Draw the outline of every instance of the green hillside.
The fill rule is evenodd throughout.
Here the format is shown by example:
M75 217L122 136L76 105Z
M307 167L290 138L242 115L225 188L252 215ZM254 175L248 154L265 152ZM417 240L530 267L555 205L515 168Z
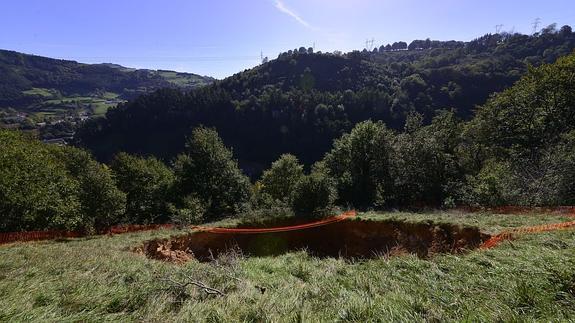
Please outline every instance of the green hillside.
M29 129L38 128L38 124L69 122L95 116L103 116L109 108L138 96L162 88L171 87L187 91L213 82L213 78L187 73L159 70L145 70L133 69L113 64L84 64L73 61L55 59L25 54L12 51L0 50L0 123L7 127Z
M301 48L282 53L276 59L189 93L175 89L158 91L138 98L108 113L107 118L87 124L76 137L80 144L92 150L99 159L108 160L119 151L155 155L169 160L184 148L185 138L193 127L200 125L215 127L227 144L233 147L244 170L256 174L283 153L294 153L307 165L319 160L329 148L333 139L350 130L357 123L368 119L381 120L392 129L401 130L409 113L419 113L427 125L439 110L453 110L462 119L472 118L476 106L485 103L490 95L508 88L528 71L528 66L554 62L557 58L571 53L575 47L575 34L568 25L556 30L553 26L533 35L511 34L489 34L468 42L419 40L379 47L371 51L356 51L344 54L315 52L311 49Z

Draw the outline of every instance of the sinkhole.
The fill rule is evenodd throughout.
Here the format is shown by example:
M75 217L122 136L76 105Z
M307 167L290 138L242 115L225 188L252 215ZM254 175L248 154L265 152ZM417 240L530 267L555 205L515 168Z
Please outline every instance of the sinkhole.
M208 261L232 249L239 250L245 256L263 257L280 255L292 251L306 250L309 254L319 257L340 257L356 260L410 253L424 259L439 253L461 253L478 247L485 241L490 238L488 234L481 232L478 228L451 224L427 222L412 222L392 220L377 221L373 220L350 219L318 227L299 230L282 232L249 234L231 233L196 232L167 239L157 239L148 241L134 250L150 258L181 263L193 259L200 261ZM275 223L258 227L274 227Z

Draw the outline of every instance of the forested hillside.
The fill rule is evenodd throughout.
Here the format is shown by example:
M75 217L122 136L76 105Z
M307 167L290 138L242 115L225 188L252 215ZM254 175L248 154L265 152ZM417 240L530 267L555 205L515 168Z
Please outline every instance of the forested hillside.
M186 91L213 82L212 78L193 74L159 70L145 70L133 69L113 64L84 64L73 61L55 59L25 54L12 51L0 50L0 126L17 127L23 129L32 129L44 124L71 122L93 116L103 116L107 109L125 101L161 88L178 88ZM69 126L58 125L64 128L73 128Z
M526 72L529 65L554 62L558 57L568 54L575 48L575 34L568 25L558 29L552 25L531 36L519 34L489 34L469 42L416 40L409 45L395 44L368 51L346 53L314 53L312 49L302 48L280 54L278 58L209 86L189 92L172 89L164 89L141 97L108 112L106 118L86 124L76 138L79 144L92 150L99 159L108 160L119 151L155 155L168 160L183 149L185 138L194 126L201 125L215 127L227 145L232 146L243 168L251 174L257 173L282 153L294 153L307 165L321 158L330 146L333 139L350 130L354 124L367 119L382 120L390 129L401 129L409 112L419 112L423 117L423 123L428 124L438 110L454 110L457 116L468 119L472 116L475 106L485 103L489 96L510 86Z
M169 71L132 69L113 64L84 64L73 61L55 59L25 54L12 51L0 50L0 107L7 107L18 108L38 100L41 95L35 95L27 91L37 88L56 91L62 96L77 95L89 95L99 92L113 92L119 94L121 99L131 99L139 95L155 89L167 87L177 87L186 90L210 83L213 79L189 73L180 73Z
M238 214L294 214L305 217L320 217L330 213L335 205L361 208L407 208L416 206L451 207L458 205L485 206L512 205L545 206L574 205L575 195L575 54L557 59L555 63L532 68L513 86L491 97L470 121L463 122L452 112L443 111L435 116L429 125L423 125L423 115L414 111L409 114L402 131L392 130L381 121L362 121L330 144L329 152L307 172L296 156L284 154L274 162L253 185L240 169L234 155L212 128L196 127L186 141L185 149L168 165L153 157L144 158L124 153L117 154L108 166L96 162L87 152L73 147L48 145L12 130L0 130L0 231L46 228L80 228L86 230L97 230L116 223L189 223Z

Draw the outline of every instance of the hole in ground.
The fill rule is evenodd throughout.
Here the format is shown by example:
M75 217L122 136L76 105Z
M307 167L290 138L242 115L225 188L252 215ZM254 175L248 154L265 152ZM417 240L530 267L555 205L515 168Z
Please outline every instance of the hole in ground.
M417 223L389 220L384 221L362 220L355 219L343 221L319 227L295 231L253 234L195 232L187 235L165 239L158 239L145 242L141 247L136 248L137 252L145 254L148 258L178 262L184 262L194 258L200 261L208 261L231 249L239 249L245 256L273 256L299 250L306 250L309 254L320 257L341 257L353 259L367 259L387 255L410 253L426 258L438 253L460 253L478 247L491 236L482 232L478 228L448 224L437 224L430 222Z

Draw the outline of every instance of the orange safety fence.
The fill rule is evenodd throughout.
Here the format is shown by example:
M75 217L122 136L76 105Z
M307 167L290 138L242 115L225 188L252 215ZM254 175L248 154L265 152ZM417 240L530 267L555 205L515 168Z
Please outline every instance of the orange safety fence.
M353 211L348 211L336 216L317 221L315 222L297 225L267 228L229 228L215 227L193 226L192 229L204 232L217 233L249 234L272 233L291 231L300 230L322 226L342 221L348 218L356 216L356 210L351 210Z
M249 234L270 233L300 230L317 227L334 223L356 216L356 210L348 211L336 216L309 223L290 226L286 226L269 228L231 228L196 226L192 226L191 229L204 232L218 233ZM64 238L76 238L88 235L77 231L29 231L27 232L18 232L0 233L0 244L4 244L18 241L22 242L29 241L46 240ZM493 248L502 241L512 239L514 234L536 233L562 229L575 226L575 221L566 222L527 227L518 228L507 230L493 236L482 244L481 248L486 249ZM485 210L493 213L508 214L517 214L533 212L543 212L564 214L571 217L575 217L575 207L537 208L510 206L485 209L467 209L471 211ZM175 226L171 224L156 224L152 225L128 225L114 226L101 232L101 234L115 234L162 229L169 229Z
M192 226L191 229L205 232L220 233L242 233L246 234L263 233L281 232L306 229L330 224L341 221L356 215L356 211L348 211L336 216L310 223L297 225L271 228L230 228L214 227ZM66 238L74 238L86 236L87 234L75 231L30 231L26 232L20 232L0 233L0 244L4 244L18 241L22 242ZM155 230L163 228L168 229L175 227L171 224L156 224L152 225L130 225L114 226L101 232L101 234L119 234L133 232Z
M16 232L0 233L0 244L9 243L19 241L26 241L45 240L63 238L74 238L84 236L80 232L60 231L28 231L26 232Z
M20 241L20 242L46 240L68 238L75 238L87 236L88 234L78 231L70 231L50 230L48 231L36 231L16 232L0 233L0 244L10 243ZM142 231L154 230L162 228L171 228L174 226L170 224L156 224L152 225L126 225L114 226L99 233L102 234L117 234Z
M493 236L482 244L480 248L483 249L489 249L494 247L503 241L512 239L514 235L521 234L539 233L563 229L575 226L575 221L548 224L533 226L516 228L503 231ZM490 209L491 212L505 214L512 214L534 212L544 212L562 214L571 217L575 217L575 207L569 206L550 208L542 208L512 207L506 206L508 207L502 207Z

